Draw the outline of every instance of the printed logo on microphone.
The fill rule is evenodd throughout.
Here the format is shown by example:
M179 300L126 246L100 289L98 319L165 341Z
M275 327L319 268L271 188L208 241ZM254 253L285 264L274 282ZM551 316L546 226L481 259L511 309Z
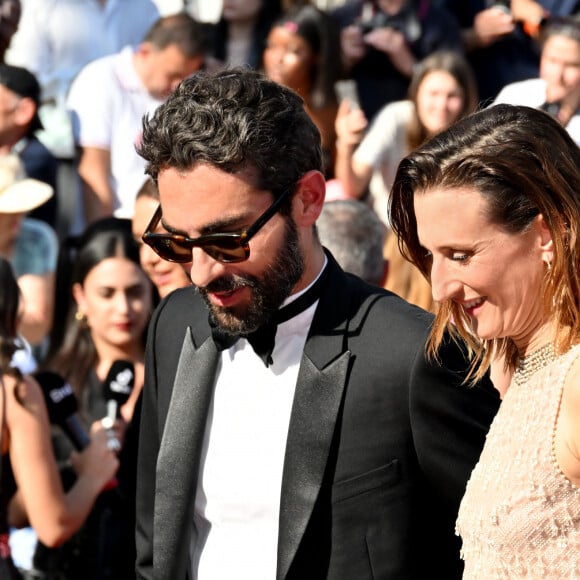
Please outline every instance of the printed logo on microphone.
M112 392L129 395L132 390L132 385L134 380L133 373L131 369L126 369L117 374L116 378L110 384L110 388Z
M63 386L59 388L50 390L48 394L52 402L56 404L60 403L63 400L68 397L74 396L74 393L70 384L68 383Z

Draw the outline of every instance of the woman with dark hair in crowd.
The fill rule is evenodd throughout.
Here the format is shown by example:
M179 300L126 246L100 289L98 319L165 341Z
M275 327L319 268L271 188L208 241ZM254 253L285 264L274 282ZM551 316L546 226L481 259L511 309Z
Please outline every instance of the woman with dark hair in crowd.
M0 257L0 374L0 579L12 580L20 577L10 555L8 514L10 501L17 495L18 502L41 541L50 546L58 546L80 528L102 490L113 477L119 465L116 455L108 446L108 438L100 422L93 425L91 442L86 449L71 456L77 476L75 483L65 495L50 443L50 424L43 394L35 379L22 373L13 363L14 355L22 346L17 332L20 303L20 291L10 264L5 258Z
M139 248L132 236L131 220L107 217L90 225L81 237L65 241L59 257L55 319L63 322L53 329L48 353L42 367L60 375L70 383L78 399L80 416L87 421L107 418L109 424L114 421L121 448L119 454L121 462L117 486L101 497L82 530L57 551L38 549L35 558L35 567L52 572L56 570L66 579L128 579L134 575L134 499L136 448L135 431L138 413L135 408L143 384L145 335L153 304L153 286L140 265ZM71 448L68 440L61 435L54 438L57 457L65 460ZM112 397L111 391L126 393L124 400L118 402L118 416L110 416L107 402ZM119 384L127 388L119 390Z
M308 5L290 9L273 25L268 35L264 55L264 71L269 78L294 90L304 99L306 110L321 132L323 149L326 159L325 173L328 179L334 174L335 144L336 137L334 125L338 108L335 86L341 75L340 43L337 25L326 13L314 6Z

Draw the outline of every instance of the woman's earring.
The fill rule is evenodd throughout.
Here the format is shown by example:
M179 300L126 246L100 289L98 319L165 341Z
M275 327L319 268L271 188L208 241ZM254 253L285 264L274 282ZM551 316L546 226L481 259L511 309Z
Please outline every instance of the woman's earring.
M80 326L84 328L88 325L86 316L80 309L76 311L75 315L75 319L79 324Z

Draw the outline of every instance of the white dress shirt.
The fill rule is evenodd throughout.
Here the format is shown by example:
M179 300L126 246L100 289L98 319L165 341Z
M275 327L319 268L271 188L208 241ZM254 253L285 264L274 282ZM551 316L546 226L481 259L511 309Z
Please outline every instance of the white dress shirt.
M243 580L272 580L276 575L279 514L282 477L288 429L299 368L307 336L318 301L299 314L278 326L272 364L267 368L246 339L241 339L231 348L222 352L213 399L207 422L204 449L196 496L191 551L191 578L198 580L230 579ZM300 296L305 290L285 300L287 304Z

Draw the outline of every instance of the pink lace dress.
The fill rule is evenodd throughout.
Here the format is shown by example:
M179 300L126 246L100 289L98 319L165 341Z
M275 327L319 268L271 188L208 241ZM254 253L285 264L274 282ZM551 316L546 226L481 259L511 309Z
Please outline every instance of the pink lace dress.
M527 383L510 385L488 434L480 459L473 471L460 507L456 529L463 541L462 556L465 561L464 579L475 580L518 579L580 579L580 488L572 484L559 469L554 452L554 438L565 377L573 362L580 354L580 344L531 376Z

